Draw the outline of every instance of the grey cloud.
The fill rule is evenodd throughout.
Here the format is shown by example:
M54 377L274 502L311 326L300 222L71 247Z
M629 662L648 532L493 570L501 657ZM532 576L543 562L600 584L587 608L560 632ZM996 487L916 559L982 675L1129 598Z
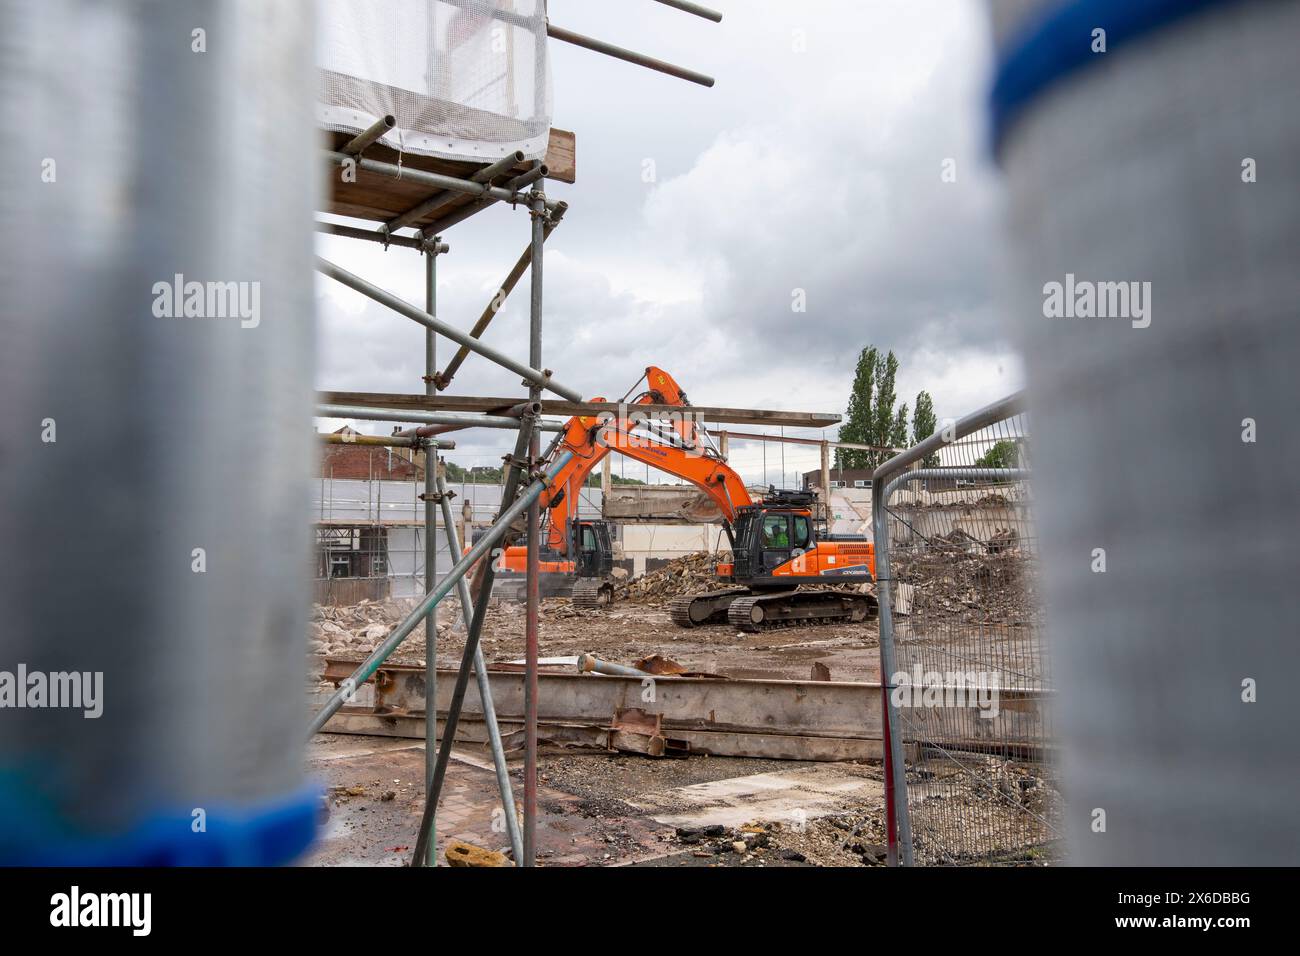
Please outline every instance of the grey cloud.
M618 397L650 362L671 368L696 403L842 410L858 348L869 342L898 351L904 364L899 390L909 402L917 387L930 387L942 415L966 412L944 404L988 401L1018 385L1018 369L990 305L997 191L984 154L982 103L988 65L984 27L974 4L937 0L910 4L719 3L728 17L719 30L650 4L632 16L623 5L555 2L554 21L718 74L718 86L708 91L554 44L556 124L578 131L579 180L575 186L551 185L549 193L570 202L570 212L547 246L545 362L561 380L587 393ZM339 315L333 291L325 294L321 384L373 390L418 391L423 354L419 327L368 303L361 315ZM440 263L439 315L467 328L524 244L527 223L521 214L495 210L448 233L454 252ZM334 244L336 260L417 302L422 293L422 267L414 254L396 249L382 259ZM527 278L487 334L492 344L526 356ZM472 357L453 387L460 393L521 394L517 378ZM501 434L461 433L464 453L498 457L505 443ZM958 160L958 183L940 182L940 162L948 156ZM807 30L809 54L790 53L790 31ZM806 289L808 313L791 312L791 290ZM642 159L655 159L658 182L641 182ZM672 277L664 288L646 276ZM442 342L443 362L455 346Z

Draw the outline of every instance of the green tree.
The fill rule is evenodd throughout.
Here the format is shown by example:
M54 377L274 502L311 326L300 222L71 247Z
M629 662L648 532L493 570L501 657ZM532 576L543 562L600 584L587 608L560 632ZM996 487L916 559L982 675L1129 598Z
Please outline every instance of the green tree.
M912 443L917 444L934 434L937 424L937 418L934 411L933 401L928 391L922 390L917 395L913 414L912 431ZM939 455L935 454L925 457L922 467L929 468L939 467Z
M838 435L840 441L867 445L873 429L873 400L878 352L876 348L869 346L860 351L844 424L840 427ZM843 468L859 468L868 466L868 452L842 448L836 450L836 466Z
M449 483L471 483L496 484L500 483L502 476L500 467L482 466L473 466L467 469L447 459L443 459L445 470L446 478Z
M873 409L874 430L871 440L867 443L884 447L895 447L894 438L898 423L894 408L897 397L895 382L898 365L897 359L891 350L884 358L878 361L876 376L877 389ZM873 452L872 468L878 465L888 458L887 452ZM904 441L906 425L904 421Z
M887 448L907 445L907 405L895 409L897 397L895 383L899 362L892 351L882 355L876 347L868 346L860 352L844 425L840 429L838 440ZM889 458L889 452L846 449L837 449L836 466L843 468L873 468Z
M615 473L611 473L611 485L642 485L646 484L643 480L635 478L621 476ZM588 476L585 485L588 487L594 487L599 488L601 485L601 475L594 472Z
M898 408L891 431L888 444L897 448L905 448L908 443L908 407L905 403Z
M1017 444L1010 440L1001 440L996 443L975 462L975 467L988 468L1014 468L1018 466L1019 458L1019 450Z

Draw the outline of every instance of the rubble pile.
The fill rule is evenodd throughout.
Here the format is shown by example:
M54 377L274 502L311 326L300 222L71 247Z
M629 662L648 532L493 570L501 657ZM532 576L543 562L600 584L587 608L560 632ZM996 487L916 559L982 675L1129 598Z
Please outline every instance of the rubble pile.
M1041 765L1002 760L998 757L964 754L962 768L944 761L932 761L908 769L909 786L916 789L917 796L911 816L917 859L927 865L989 864L995 862L1045 866L1055 861L1061 849L1052 832L1061 830L1065 807L1052 772ZM985 821L981 843L1005 841L1002 846L975 856L952 849L953 820L980 819Z
M947 534L933 537L930 542L930 549L936 551L944 553L964 553L975 554L983 551L983 545L975 538L960 528L956 528Z
M727 551L714 554L706 552L697 552L670 560L665 564L629 582L624 594L628 599L636 601L655 601L683 594L707 591L719 587L714 570L716 563L730 561L730 555Z
M675 841L700 857L714 856L721 865L777 865L804 864L818 866L873 866L886 864L887 850L885 832L884 807L847 810L832 815L800 822L781 821L748 823L738 828L713 825L676 828Z
M325 656L362 659L370 653L417 605L414 598L377 601L364 600L351 606L314 605L311 619L310 653ZM394 652L390 660L406 662L423 661L425 652L423 626L418 627ZM449 633L461 610L455 598L449 596L439 603L438 632L440 639Z
M1015 544L1014 532L1001 533L985 548L963 532L955 531L947 537L934 540L927 552L895 555L890 563L895 582L910 586L910 615L953 619L963 623L1025 625L1034 623L1037 603L1034 563Z

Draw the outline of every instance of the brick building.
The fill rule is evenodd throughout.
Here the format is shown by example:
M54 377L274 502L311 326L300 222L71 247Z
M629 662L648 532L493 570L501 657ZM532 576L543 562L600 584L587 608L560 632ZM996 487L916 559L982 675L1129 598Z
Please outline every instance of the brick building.
M411 480L423 478L423 453L409 448L391 448L327 444L323 446L320 477L340 479ZM340 435L356 435L360 434L347 425L333 432Z

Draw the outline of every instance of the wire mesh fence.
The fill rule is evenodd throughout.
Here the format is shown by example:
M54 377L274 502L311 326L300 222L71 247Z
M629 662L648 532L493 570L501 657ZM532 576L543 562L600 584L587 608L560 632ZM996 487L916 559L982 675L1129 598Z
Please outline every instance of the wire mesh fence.
M899 805L900 834L911 833L903 856L919 863L947 865L1050 862L1056 854L1060 798L1056 783L1049 701L1052 691L1050 664L1044 649L1037 579L1037 547L1028 479L1030 471L1027 419L1018 399L1001 403L997 410L947 425L945 440L900 456L877 471L876 543L881 574L882 640L892 646L891 710L906 753L905 807Z

